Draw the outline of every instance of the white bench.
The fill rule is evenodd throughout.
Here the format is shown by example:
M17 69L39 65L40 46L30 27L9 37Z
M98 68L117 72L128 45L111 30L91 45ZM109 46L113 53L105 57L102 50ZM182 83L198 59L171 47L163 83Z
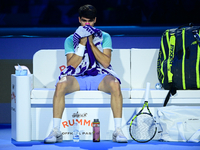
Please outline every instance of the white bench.
M26 76L18 76L12 75L11 86L16 88L12 88L11 93L17 97L11 101L12 109L12 138L18 141L43 140L51 131L53 124L52 120L53 112L53 96L55 88L55 82L63 66L66 65L66 58L64 55L64 50L41 50L35 53L33 60L33 74ZM156 117L157 107L162 107L163 103L168 91L166 90L156 90L154 87L158 81L156 69L157 63L158 49L114 49L112 53L112 59L111 63L115 71L119 76L122 82L121 87L123 98L123 118L122 123L123 127L122 129L125 135L131 140L128 129L128 125L133 115L140 109L143 104L146 82L151 82L151 88L149 98L149 105L152 112ZM79 129L81 133L80 138L82 140L92 140L92 121L97 118L100 119L101 129L101 140L112 140L112 133L114 129L114 123L112 113L110 106L110 94L99 91L78 91L65 96L65 108L62 119L61 130L64 136L64 140L72 140L73 123L78 120L79 124ZM200 91L187 90L189 91L178 91L177 96L170 99L168 105L200 105ZM24 119L27 120L24 124ZM29 93L24 95L23 93Z

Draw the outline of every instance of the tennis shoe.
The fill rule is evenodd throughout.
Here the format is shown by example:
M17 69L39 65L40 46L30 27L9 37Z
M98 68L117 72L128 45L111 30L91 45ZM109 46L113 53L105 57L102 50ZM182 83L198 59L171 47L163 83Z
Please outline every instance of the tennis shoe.
M113 140L112 138L113 142L123 143L127 143L128 141L126 137L124 135L121 129L119 128L118 128L114 131L113 136Z
M62 131L57 130L59 129L54 128L51 132L48 137L44 139L44 143L49 144L53 143L62 142L63 140L63 136L61 132Z

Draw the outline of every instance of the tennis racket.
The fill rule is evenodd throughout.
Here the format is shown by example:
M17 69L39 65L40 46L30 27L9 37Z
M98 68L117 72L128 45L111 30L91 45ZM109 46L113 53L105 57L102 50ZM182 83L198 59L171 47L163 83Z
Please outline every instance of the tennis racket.
M140 143L144 143L149 141L153 139L156 134L157 131L156 122L153 117L148 106L148 100L150 87L150 83L148 81L147 84L145 94L145 100L144 104L142 108L139 112L139 113L134 116L130 124L129 131L130 135L132 138L134 140ZM143 112L143 111L145 107L147 108L147 112Z

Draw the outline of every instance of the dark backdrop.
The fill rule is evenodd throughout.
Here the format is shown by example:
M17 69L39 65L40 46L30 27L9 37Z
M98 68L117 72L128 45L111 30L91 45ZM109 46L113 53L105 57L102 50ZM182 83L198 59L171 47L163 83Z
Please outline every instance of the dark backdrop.
M100 0L102 1L96 0L0 0L0 27L45 27L49 26L66 27L70 27L79 25L77 21L78 14L77 13L79 7L85 4L91 4L96 7L98 12L97 17L97 25L107 26L112 25L120 26L121 25L136 25L145 26L160 25L158 26L167 25L175 25L184 24L190 22L197 24L199 24L200 22L199 8L200 0Z

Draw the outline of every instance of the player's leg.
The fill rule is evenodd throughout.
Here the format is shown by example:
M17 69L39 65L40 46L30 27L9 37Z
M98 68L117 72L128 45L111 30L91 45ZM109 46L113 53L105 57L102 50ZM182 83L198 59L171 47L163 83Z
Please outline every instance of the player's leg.
M111 107L113 114L115 125L115 130L113 134L113 141L118 142L127 142L127 138L124 135L121 129L122 115L122 106L123 102L121 90L119 81L114 77L110 75L106 75L103 80L100 82L99 86L99 90L102 91L106 92L111 94Z
M111 95L111 110L112 108L114 118L121 118L122 116L122 97L120 85L118 80L114 77L110 75L105 76L104 78L99 85L99 90L102 91L107 92L105 93L110 93Z
M78 91L79 90L79 86L78 81L74 78L76 77L70 76L66 76L62 78L57 84L53 99L53 118L62 118L63 110L64 112L65 102L65 94L67 93L71 93L75 91Z
M57 84L54 95L53 100L53 129L50 134L44 141L45 143L49 143L62 142L63 138L62 134L60 130L60 127L62 115L65 107L65 94L68 93L69 93L80 90L79 89L79 85L78 82L75 77L69 76L65 76L67 77L63 77Z

